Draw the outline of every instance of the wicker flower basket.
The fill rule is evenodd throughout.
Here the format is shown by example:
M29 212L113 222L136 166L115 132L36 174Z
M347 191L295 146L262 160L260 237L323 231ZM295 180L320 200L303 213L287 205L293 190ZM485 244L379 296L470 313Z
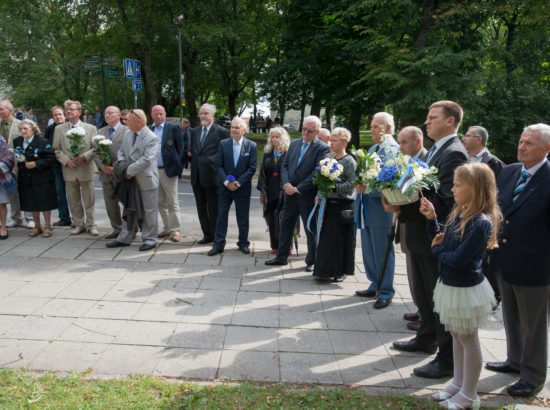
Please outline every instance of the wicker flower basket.
M417 189L415 192L410 198L405 195L399 190L393 190L390 188L385 188L381 190L385 197L387 202L392 205L403 205L415 202L419 199L419 192Z

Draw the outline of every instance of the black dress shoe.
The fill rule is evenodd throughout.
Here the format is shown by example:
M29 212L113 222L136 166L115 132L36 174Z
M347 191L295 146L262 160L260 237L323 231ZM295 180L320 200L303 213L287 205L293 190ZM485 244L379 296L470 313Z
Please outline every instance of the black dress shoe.
M397 341L393 342L393 347L396 349L401 351L412 352L420 351L431 354L435 353L437 350L437 345L436 343L429 345L422 344L417 341L416 338L414 338L408 341Z
M517 382L507 388L507 392L512 396L525 397L531 397L536 395L542 388L543 386L537 387L521 379L520 378Z
M272 266L276 265L280 265L283 266L288 264L288 262L275 258L270 260L265 261L265 265Z
M392 299L384 299L381 298L377 299L373 307L376 309L380 309L385 308L391 304L392 303Z
M107 243L105 246L108 248L127 247L131 245L117 241L114 241L114 242Z
M8 234L4 235L0 235L0 240L4 240L8 239Z
M519 371L512 367L511 363L509 361L505 361L503 362L487 362L485 366L486 369L497 372L506 373L519 373Z
M213 240L205 237L204 237L197 242L197 243L201 245L203 244L207 244L213 242Z
M346 275L342 275L340 276L334 277L332 280L332 282L339 283L339 282L343 282L346 277Z
M223 249L217 248L218 247L213 247L212 249L207 252L208 256L214 256L218 254L223 253Z
M314 264L309 264L311 265L307 265L305 270L308 272L313 272L314 270Z
M240 246L239 249L243 254L250 254L250 250L248 246Z
M453 368L442 364L438 361L434 360L429 363L423 366L413 369L414 374L420 377L429 378L440 378L453 376Z
M149 244L145 243L140 246L139 251L147 251L155 248L156 246L156 244Z
M375 291L367 290L359 290L355 292L355 295L362 297L373 297L377 294L376 293Z

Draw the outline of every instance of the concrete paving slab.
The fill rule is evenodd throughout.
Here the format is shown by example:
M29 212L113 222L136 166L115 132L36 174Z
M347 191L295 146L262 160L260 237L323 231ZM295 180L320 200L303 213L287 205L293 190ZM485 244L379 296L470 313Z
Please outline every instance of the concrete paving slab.
M176 326L176 323L138 321L128 321L120 330L113 343L117 344L138 345L161 346L167 346L170 339Z
M20 322L20 321L22 317L18 315L8 315L2 314L4 315L0 315L0 338L2 338L6 336L10 330L12 326Z
M2 281L2 285L0 288L0 298L2 298L8 295L15 295L19 289L20 289L25 286L29 283L28 281L16 280L10 281L12 280L4 280Z
M195 292L194 305L197 306L211 306L232 307L235 305L235 301L237 296L237 292L230 290L215 290L199 289Z
M279 293L271 292L256 292L240 291L237 295L236 303L236 307L245 308L272 309L279 309Z
M93 366L93 373L103 375L152 374L157 366L166 348L157 346L143 346L121 345L110 344Z
M343 384L343 380L338 367L335 354L329 354L295 353L280 353L280 366L281 382L300 383L315 383L338 384Z
M143 303L119 301L98 301L83 317L106 319L116 319L125 320L132 319Z
M154 287L149 283L143 282L136 282L129 280L122 280L114 284L110 289L101 299L103 300L116 301L145 302L149 297L153 291Z
M57 294L57 298L78 299L99 300L116 284L112 281L86 280L78 280L66 287L60 292Z
M241 351L224 350L222 354L218 376L220 379L239 380L249 380L269 382L279 382L279 354L275 352Z
M282 328L307 329L329 329L322 310L317 311L312 308L308 311L300 309L281 309L279 312L279 326Z
M277 329L273 328L258 327L252 326L228 326L225 340L224 349L243 351L255 351L278 352L278 334ZM278 379L278 369L277 371L277 381Z
M49 341L29 340L5 339L0 339L0 368L26 368L30 366L33 359L49 345Z
M231 325L253 326L279 328L279 311L272 309L246 308L234 307L233 314L231 320Z
M73 319L71 318L56 317L36 316L28 316L22 318L15 324L9 328L4 337L8 338L42 340L51 340L55 339L72 323Z
M361 356L337 354L336 357L339 370L344 384L367 386L400 387L406 387L392 359L386 356L366 355Z
M69 285L65 282L45 282L38 280L37 281L29 282L23 287L20 288L15 292L13 294L20 297L54 297L58 294L65 288Z
M328 331L322 330L292 329L279 328L279 352L293 352L316 353L334 353L334 349L328 335Z
M98 361L102 354L109 346L105 344L55 341L51 343L33 359L30 365L33 369L41 370L76 371L82 372L87 370L93 368Z
M328 334L334 349L334 353L345 354L383 356L387 356L387 352L381 342L377 332L365 332L349 331L329 330Z
M235 291L240 289L241 283L241 278L235 277L205 277L201 282L199 288L201 290L208 290Z
M126 321L122 320L98 319L79 318L73 321L62 333L58 338L59 340L68 341L92 343L100 343L108 344L114 341L121 329L125 325Z
M219 366L222 350L217 350L179 348L168 348L164 350L163 355L154 372L155 375L171 377L183 377L193 379L202 379L211 380L215 379Z
M168 342L168 346L173 347L181 347L203 349L221 349L224 342L227 327L219 325L211 325L184 323L181 323L176 325L173 336Z
M281 281L277 278L258 278L246 276L241 281L240 290L245 291L268 292L280 292L280 283Z
M182 305L168 302L164 304L150 303L143 303L140 308L134 316L132 320L145 321L153 321L172 322L177 323L182 321L187 309L190 309L186 306L180 306Z
M33 298L25 297L11 296L7 296L0 300L0 310L1 314L5 314L26 315L30 315L40 307L48 302L52 298L47 298L37 297Z
M84 315L96 302L93 300L65 299L61 299L53 298L45 304L34 311L34 314L40 316L65 317L74 318L78 318Z
M184 315L179 322L190 323L209 324L226 325L230 323L234 308L233 307L215 306L204 306L199 305L195 306L190 306L186 307Z

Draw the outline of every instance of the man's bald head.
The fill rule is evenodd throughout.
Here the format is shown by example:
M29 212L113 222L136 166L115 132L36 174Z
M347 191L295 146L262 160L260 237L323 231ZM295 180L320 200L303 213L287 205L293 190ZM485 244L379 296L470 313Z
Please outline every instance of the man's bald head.
M137 132L145 127L147 122L147 118L143 110L139 109L135 109L130 111L128 118L128 122L127 125L132 131Z
M423 145L423 134L421 129L415 126L407 126L400 131L398 135L399 148L401 152L405 155L414 156L422 149Z

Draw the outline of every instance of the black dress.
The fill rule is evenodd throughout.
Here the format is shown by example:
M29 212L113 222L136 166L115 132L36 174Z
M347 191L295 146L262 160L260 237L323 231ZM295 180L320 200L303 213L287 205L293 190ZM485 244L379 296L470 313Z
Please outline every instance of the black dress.
M24 138L20 136L14 139L13 144L15 149L24 154L26 158L26 162L36 162L36 167L32 169L27 169L24 163L19 163L18 168L18 186L20 206L22 211L47 211L59 208L58 207L54 172L53 168L56 163L56 158L49 141L39 135L35 135L26 149L23 150Z
M264 154L261 164L257 188L263 194L266 199L263 215L268 225L270 237L271 249L278 249L279 218L283 197L280 176L280 170L285 154L284 152L276 159L274 152L269 152Z

